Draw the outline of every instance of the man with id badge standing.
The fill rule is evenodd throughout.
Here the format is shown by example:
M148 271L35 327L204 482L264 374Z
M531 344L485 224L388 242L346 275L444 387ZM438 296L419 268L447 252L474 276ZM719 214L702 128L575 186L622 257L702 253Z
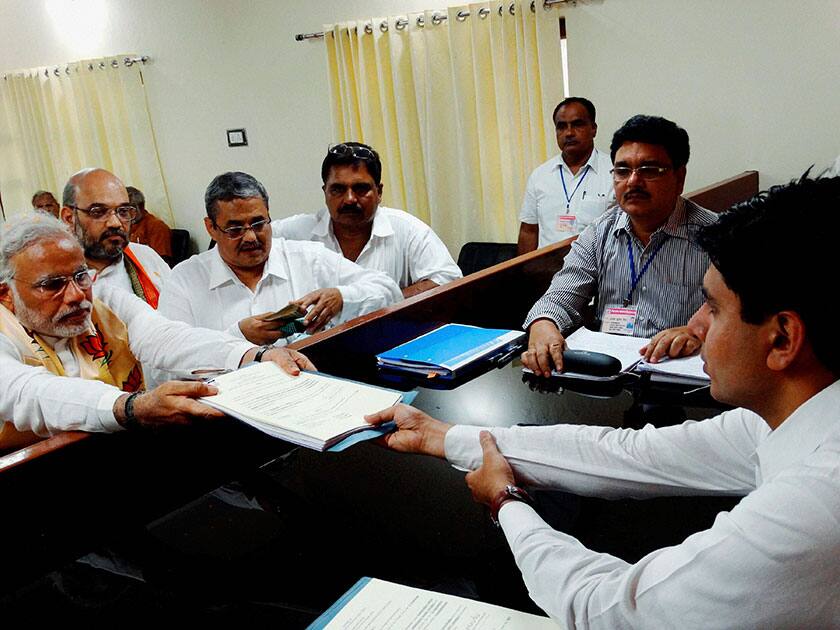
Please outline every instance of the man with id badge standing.
M529 177L520 214L520 228L517 253L522 254L564 239L582 231L615 203L611 173L612 164L608 156L593 147L597 129L595 107L589 100L581 97L569 97L559 103L552 117L561 154L553 157L535 169Z
M618 206L606 212L574 242L561 270L555 275L547 292L531 309L524 325L529 334L529 346L522 356L523 364L539 375L549 376L553 365L562 370L562 353L566 335L582 324L584 311L591 299L595 298L597 326L603 332L648 337L666 329L684 326L703 302L702 278L709 266L708 256L694 243L693 235L697 228L715 222L716 215L681 197L689 154L689 140L686 132L671 121L658 117L638 115L631 118L615 133L611 144L612 174Z

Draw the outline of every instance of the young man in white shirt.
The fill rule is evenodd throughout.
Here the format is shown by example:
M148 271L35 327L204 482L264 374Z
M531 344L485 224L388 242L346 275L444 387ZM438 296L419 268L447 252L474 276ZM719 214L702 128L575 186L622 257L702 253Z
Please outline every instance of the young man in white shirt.
M384 273L362 268L318 243L271 238L268 196L262 184L247 173L229 172L218 176L208 186L205 196L205 227L217 246L177 265L162 292L160 310L167 317L194 325L222 330L261 345L285 343L287 334L280 330L280 324L265 317L293 302L308 311L303 321L310 333L389 305L401 297L397 285Z
M702 351L714 398L741 407L704 421L657 429L630 430L570 425L500 429L448 425L407 406L392 407L368 419L375 423L395 419L399 429L383 439L394 450L436 455L473 471L465 478L476 500L489 505L503 530L534 601L565 627L610 628L840 628L840 600L835 593L840 579L840 385L840 357L833 310L825 303L824 271L834 267L834 243L840 223L840 178L803 179L771 189L723 213L718 223L702 228L698 240L713 262L704 279L705 303L689 324L704 341ZM691 536L681 544L650 553L635 564L586 549L574 537L552 530L532 509L518 483L611 498L701 494L745 496L733 510L719 514L711 528ZM787 244L783 255L770 246L794 216L807 209L820 229Z
M389 275L399 286L404 297L410 297L463 276L443 243L430 227L419 219L401 210L380 206L383 187L381 181L382 166L378 153L362 143L348 142L331 146L322 164L322 176L326 207L315 214L302 214L274 221L272 225L274 235L290 239L319 241L329 249L366 268L379 270Z
M128 193L122 181L111 173L103 169L87 168L71 176L64 189L60 218L69 225L83 247L88 266L94 271L93 280L96 285L111 285L135 294L156 309L160 291L170 272L169 266L152 248L138 243L129 244L129 236L132 223L139 211L130 204Z
M529 177L520 213L520 228L517 251L523 254L562 240L580 232L615 203L611 173L612 163L609 156L593 147L597 131L595 106L589 100L581 97L569 97L560 102L553 112L552 119L556 132L556 140L561 152L536 168Z
M109 432L136 425L181 424L196 418L223 416L195 399L217 391L204 383L174 381L145 392L140 360L154 368L185 371L199 367L235 368L256 358L273 361L292 374L315 367L301 354L281 347L263 353L253 344L213 330L199 329L165 319L134 295L109 285L94 286L80 245L64 224L45 214L10 220L0 229L0 449L14 447L57 432L71 430Z

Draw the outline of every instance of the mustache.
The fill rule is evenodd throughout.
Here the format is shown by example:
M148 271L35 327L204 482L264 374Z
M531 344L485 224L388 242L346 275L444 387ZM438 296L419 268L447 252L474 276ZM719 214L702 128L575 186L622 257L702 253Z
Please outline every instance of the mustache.
M86 299L74 306L69 306L59 311L53 318L54 323L58 323L67 318L82 314L89 314L92 310L92 302Z
M103 241L113 236L118 236L122 238L127 241L128 240L128 236L126 232L119 228L112 227L106 229L101 235L99 240Z
M244 242L239 246L238 251L253 251L265 249L260 241L252 241L250 242Z
M638 188L634 188L624 193L623 198L625 199L631 196L636 195L643 198L650 198L650 194L646 191L642 189Z
M362 212L362 208L357 204L349 204L342 206L339 210L339 214L349 213L353 213L357 214Z

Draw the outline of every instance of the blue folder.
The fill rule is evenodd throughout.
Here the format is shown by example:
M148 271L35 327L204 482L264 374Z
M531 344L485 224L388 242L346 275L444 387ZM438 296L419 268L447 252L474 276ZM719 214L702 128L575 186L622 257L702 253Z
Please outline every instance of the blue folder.
M377 356L378 365L382 368L419 374L438 376L442 378L454 378L462 371L477 363L513 353L520 347L525 337L525 332L499 329L489 329L459 324L446 324L413 340L398 346Z

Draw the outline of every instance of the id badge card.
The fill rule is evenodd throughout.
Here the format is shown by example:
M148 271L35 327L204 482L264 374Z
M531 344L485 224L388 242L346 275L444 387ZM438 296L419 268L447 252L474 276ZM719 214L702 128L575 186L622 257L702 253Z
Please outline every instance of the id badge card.
M606 333L633 336L637 314L637 308L632 305L627 306L617 305L607 305L603 313L600 331Z
M558 214L556 222L556 230L561 233L568 233L570 234L577 233L577 219L576 215L568 214Z

